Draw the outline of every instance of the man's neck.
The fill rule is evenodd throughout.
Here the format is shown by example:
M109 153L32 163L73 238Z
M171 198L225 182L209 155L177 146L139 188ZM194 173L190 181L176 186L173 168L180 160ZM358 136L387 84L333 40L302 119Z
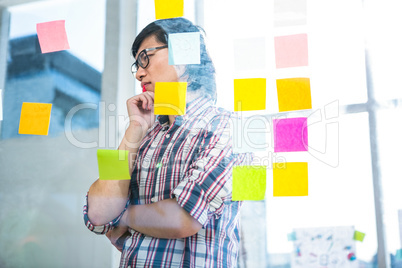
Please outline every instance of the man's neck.
M169 126L171 126L175 120L175 115L168 115L169 119Z

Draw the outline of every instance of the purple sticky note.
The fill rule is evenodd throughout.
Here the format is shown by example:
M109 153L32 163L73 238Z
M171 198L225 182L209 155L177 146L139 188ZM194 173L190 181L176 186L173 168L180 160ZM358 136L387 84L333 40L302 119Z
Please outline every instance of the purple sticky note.
M53 21L42 23L37 23L37 33L42 53L46 53L70 49L65 28L65 20L59 20L57 21Z
M308 149L308 139L307 122L307 118L301 118L273 119L274 131L274 152L284 152L307 151Z

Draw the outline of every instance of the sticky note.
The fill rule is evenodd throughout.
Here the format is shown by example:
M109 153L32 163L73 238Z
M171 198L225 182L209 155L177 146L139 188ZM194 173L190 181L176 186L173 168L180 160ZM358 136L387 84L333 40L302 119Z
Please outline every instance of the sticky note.
M288 241L296 241L297 240L296 236L296 232L291 232L293 233L290 233L287 235L288 239Z
M234 79L234 111L243 111L262 110L266 109L266 78L251 78L249 79Z
M24 102L21 109L21 113L18 134L44 135L48 135L50 120L52 104L42 103L32 103Z
M99 180L130 180L129 167L128 151L122 150L116 150L98 149L97 152L98 165L99 175Z
M235 65L234 66L236 71L261 69L265 69L265 63L266 59L265 50L266 52L265 38L261 37L255 38L246 38L234 40L234 61Z
M397 260L402 260L402 249L398 249L396 252L396 255L395 256Z
M274 26L277 27L289 26L304 25L307 23L307 0L274 0Z
M365 235L366 234L358 231L355 231L354 234L353 238L354 240L363 242Z
M53 21L41 23L37 23L37 33L42 53L46 53L70 49L65 28L65 20L56 20L58 21Z
M2 89L0 89L0 121L3 120L3 100Z
M308 51L307 34L295 34L297 35L280 36L276 36L274 41L275 45L275 52L276 68L284 68L304 66L308 66Z
M233 168L232 201L251 200L264 200L265 196L266 184L266 166L236 166Z
M154 108L154 114L159 115L184 115L186 112L186 98L187 82L156 82L155 85Z
M266 118L262 116L250 116L252 117L233 119L233 131L232 135L233 145L233 153L241 153L263 151L267 150L269 146L267 139L267 134L270 128L270 125Z
M309 78L289 78L285 79L276 79L279 110L279 112L291 111L298 110L311 109L312 107L311 99L310 80Z
M400 209L398 210L398 214L399 230L400 242L402 246L402 209Z
M200 64L200 32L191 32L189 33L183 33L169 34L168 39L169 63L169 65L194 64Z
M156 0L154 1L155 5L155 12L156 18L157 20L161 19L165 19L178 17L182 17L184 12L184 0Z
M308 196L308 164L305 162L289 162L285 163L273 163L273 197L286 196Z
M308 151L308 139L307 122L307 118L301 117L302 118L273 119L274 137L274 152L285 152Z

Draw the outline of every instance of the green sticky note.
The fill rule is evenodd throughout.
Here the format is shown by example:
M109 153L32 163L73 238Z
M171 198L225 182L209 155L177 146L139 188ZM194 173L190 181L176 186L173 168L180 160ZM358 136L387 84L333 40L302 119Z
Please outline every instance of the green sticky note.
M273 163L273 196L308 196L308 166L307 162L289 162L285 163Z
M116 150L98 149L97 152L98 163L99 175L99 180L130 180L128 155L128 151L120 150Z
M354 240L363 242L365 235L366 234L358 231L355 231L354 234L353 240L354 238Z
M253 200L264 200L265 196L266 184L266 166L235 166L233 169L232 201Z
M234 111L242 111L265 110L266 108L266 78L252 78L250 79L234 79Z

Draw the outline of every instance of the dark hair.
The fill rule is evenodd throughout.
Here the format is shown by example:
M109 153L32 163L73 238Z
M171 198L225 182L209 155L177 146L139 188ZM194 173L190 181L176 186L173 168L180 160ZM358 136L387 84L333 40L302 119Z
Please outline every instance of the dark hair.
M212 61L206 49L204 37L205 31L200 27L195 25L189 20L182 18L173 18L171 19L158 20L151 23L144 28L134 40L131 50L133 57L135 57L142 42L147 38L151 36L155 36L157 41L163 44L168 44L168 35L173 33L196 32L200 32L200 64L189 64L185 65L185 71L183 76L188 76L188 91L196 91L198 90L206 96L216 101L216 94L215 69Z

